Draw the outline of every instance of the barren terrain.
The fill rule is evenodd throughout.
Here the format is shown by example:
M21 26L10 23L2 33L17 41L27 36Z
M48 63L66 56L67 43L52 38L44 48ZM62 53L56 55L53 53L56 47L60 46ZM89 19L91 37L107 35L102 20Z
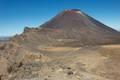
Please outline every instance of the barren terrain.
M4 80L120 80L120 66L119 62L120 58L120 45L102 45L100 46L96 46L78 47L40 47L38 46L39 51L37 52L31 52L27 50L22 49L22 54L17 54L16 56L12 56L11 59L9 58L13 63L10 63L8 66L9 60L4 57L1 57L0 60L0 71L1 79ZM9 66L11 66L11 71L9 70ZM15 64L16 65L11 65L11 64ZM13 59L16 61L12 61ZM18 59L19 56L19 61Z

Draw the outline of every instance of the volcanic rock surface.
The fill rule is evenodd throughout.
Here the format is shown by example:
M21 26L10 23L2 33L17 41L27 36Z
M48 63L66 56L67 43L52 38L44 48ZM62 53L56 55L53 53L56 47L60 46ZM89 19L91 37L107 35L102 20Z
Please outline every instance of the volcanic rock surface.
M67 10L63 11L57 15L47 22L37 28L30 28L26 27L23 33L19 35L17 35L13 37L6 43L0 43L0 80L120 80L120 62L119 64L120 56L120 33L117 31L105 25L91 17L81 11L76 9L71 9L73 10Z

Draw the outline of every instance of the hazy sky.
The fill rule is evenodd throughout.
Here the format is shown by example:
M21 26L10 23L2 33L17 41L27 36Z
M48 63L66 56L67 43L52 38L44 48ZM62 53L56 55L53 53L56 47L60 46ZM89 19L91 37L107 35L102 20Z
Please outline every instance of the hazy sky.
M47 21L53 17L54 16L61 11L62 11L65 9L79 9L93 17L107 25L114 28L115 29L120 30L120 0L0 0L0 36L9 36L14 35L17 33L21 33L23 30L25 26L36 27L40 25L46 21Z

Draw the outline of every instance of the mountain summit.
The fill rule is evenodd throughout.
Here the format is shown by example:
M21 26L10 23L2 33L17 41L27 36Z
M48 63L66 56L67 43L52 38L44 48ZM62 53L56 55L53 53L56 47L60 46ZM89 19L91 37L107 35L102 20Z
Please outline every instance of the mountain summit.
M55 46L80 46L93 45L110 44L115 44L120 43L120 33L113 29L107 26L100 22L89 16L83 12L77 9L72 9L70 10L65 10L61 12L50 20L37 28L27 28L25 29L23 35L22 33L20 37L19 36L16 38L20 38L18 39L16 40L25 43L23 42L28 42L33 45L38 45Z

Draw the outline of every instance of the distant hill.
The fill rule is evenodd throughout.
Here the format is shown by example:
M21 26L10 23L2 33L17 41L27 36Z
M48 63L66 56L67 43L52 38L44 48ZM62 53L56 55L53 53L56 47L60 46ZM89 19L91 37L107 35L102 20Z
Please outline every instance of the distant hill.
M0 37L0 42L9 41L10 37Z

